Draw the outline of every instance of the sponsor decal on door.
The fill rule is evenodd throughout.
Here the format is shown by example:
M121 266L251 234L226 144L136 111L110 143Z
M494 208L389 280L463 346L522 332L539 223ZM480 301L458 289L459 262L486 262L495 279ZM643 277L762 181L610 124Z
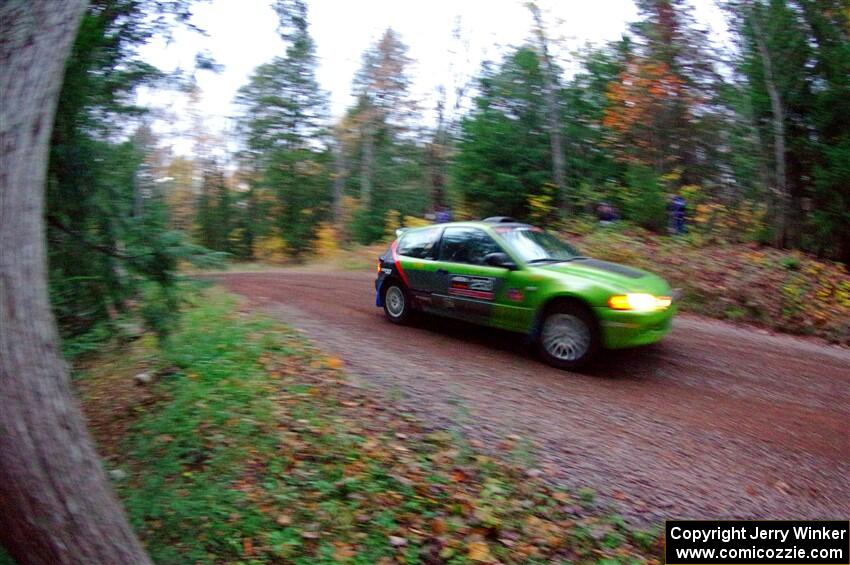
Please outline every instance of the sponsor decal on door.
M523 302L524 298L523 292L516 288L509 288L506 293L506 296L509 301L516 302Z
M495 295L494 291L495 285L495 278L463 275L451 275L450 277L448 293L451 295L461 296L486 300L493 300Z

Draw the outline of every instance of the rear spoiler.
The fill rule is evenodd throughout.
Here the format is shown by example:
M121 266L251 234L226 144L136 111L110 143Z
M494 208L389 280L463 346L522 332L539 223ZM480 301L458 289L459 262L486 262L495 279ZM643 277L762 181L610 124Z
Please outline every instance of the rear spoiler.
M405 233L409 228L399 228L395 230L395 234L396 238L402 237L400 236Z

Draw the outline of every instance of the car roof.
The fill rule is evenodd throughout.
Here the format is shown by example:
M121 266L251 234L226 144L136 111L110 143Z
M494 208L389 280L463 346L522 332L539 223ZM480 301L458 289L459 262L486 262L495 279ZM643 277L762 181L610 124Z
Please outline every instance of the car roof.
M532 225L516 221L512 222L496 222L480 220L475 220L471 221L462 221L441 223L418 227L405 229L404 233L437 227L462 227L491 228L501 227L514 228L529 228L533 227Z

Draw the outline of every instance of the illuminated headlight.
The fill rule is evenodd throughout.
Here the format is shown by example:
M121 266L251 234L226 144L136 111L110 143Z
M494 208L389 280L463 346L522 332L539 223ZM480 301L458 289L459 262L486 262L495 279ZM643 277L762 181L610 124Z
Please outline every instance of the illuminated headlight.
M671 297L667 296L656 296L645 293L631 293L623 295L615 295L610 297L608 303L610 308L617 310L626 310L646 312L666 309L671 305L672 301Z

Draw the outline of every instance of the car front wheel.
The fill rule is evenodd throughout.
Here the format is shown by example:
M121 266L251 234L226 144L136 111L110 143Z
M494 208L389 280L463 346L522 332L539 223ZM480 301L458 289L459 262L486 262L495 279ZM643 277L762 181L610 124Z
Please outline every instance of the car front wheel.
M580 368L592 359L599 347L600 339L595 321L591 313L579 305L570 303L557 306L548 311L542 321L537 342L538 349L543 359L549 364L558 368L571 370Z
M410 322L412 315L412 307L409 294L405 288L398 283L392 282L387 287L384 292L383 306L386 317L393 323L404 324Z

